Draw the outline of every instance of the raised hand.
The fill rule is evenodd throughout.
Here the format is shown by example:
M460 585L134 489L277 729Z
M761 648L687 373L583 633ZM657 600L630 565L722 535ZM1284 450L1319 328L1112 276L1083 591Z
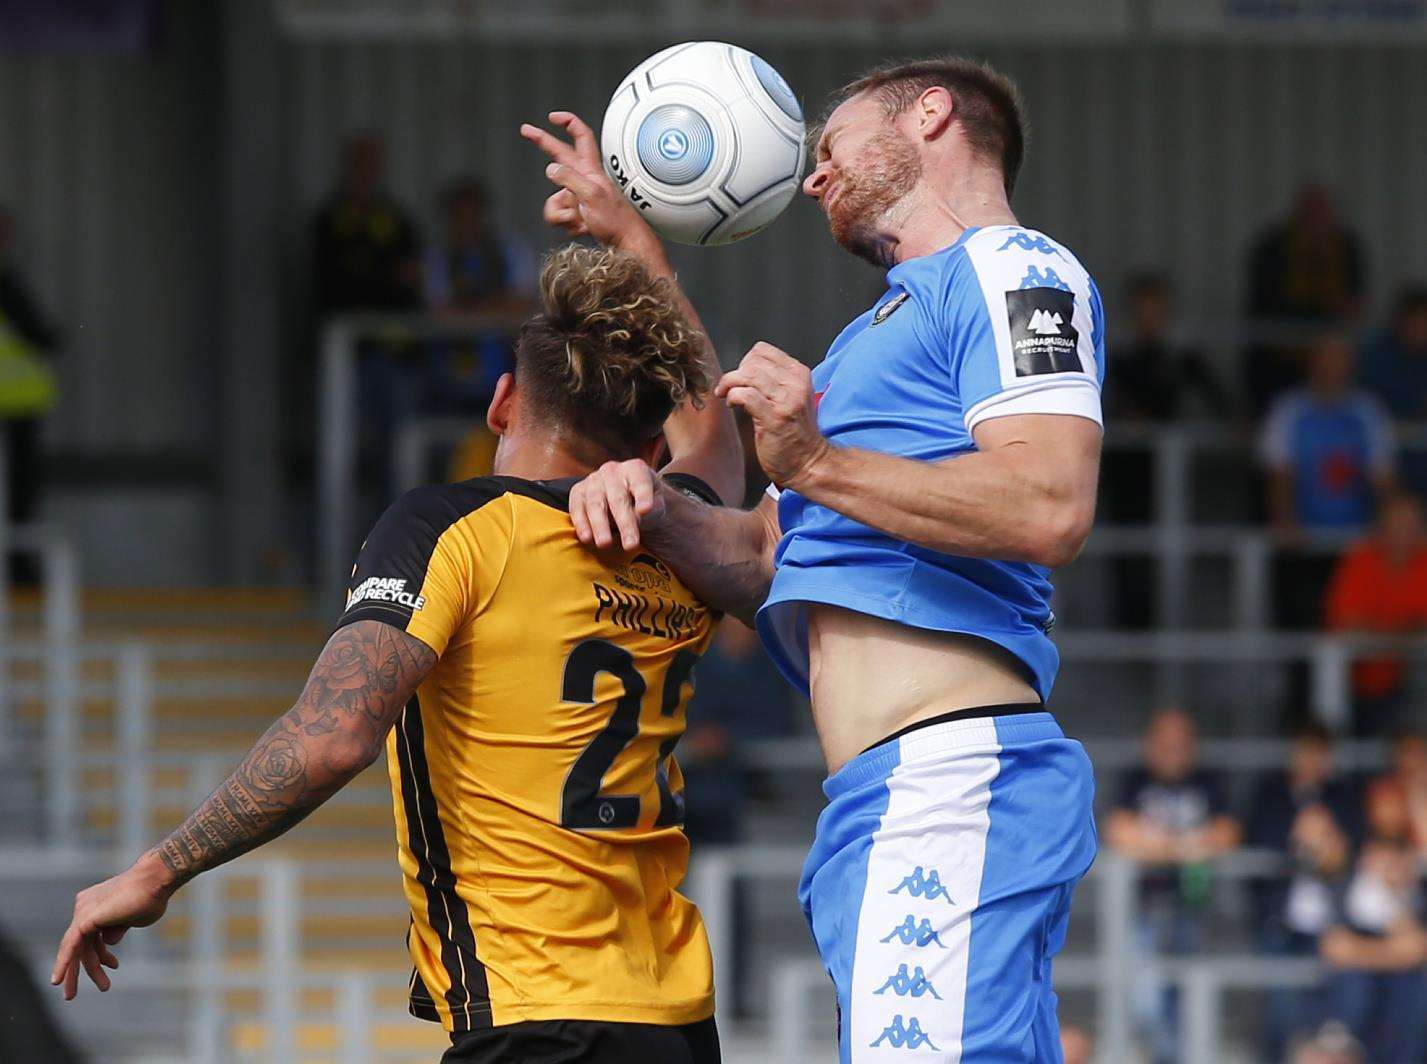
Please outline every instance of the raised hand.
M818 428L810 368L767 342L759 342L750 349L737 369L725 374L716 386L715 394L726 399L730 406L744 409L753 421L757 454L763 469L777 486L798 488L799 479L832 448Z
M529 123L520 126L520 135L541 149L552 160L546 168L546 176L559 187L545 202L543 216L546 222L576 237L589 234L603 245L629 251L647 250L651 243L658 246L658 239L632 203L626 199L605 172L598 143L593 131L571 111L552 111L549 120L570 135L568 142L546 130Z

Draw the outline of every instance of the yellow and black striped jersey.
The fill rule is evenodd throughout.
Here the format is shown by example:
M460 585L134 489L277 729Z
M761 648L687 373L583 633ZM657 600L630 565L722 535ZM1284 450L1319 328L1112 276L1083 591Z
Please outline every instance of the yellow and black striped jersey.
M410 1010L456 1031L537 1019L596 1019L676 1025L712 1015L712 968L705 931L695 906L677 892L687 866L681 774L671 752L683 732L694 663L707 646L716 620L659 559L647 553L595 552L578 543L567 511L571 481L534 482L505 477L486 477L409 492L382 517L364 545L353 573L342 624L370 618L396 626L430 646L440 658L396 724L387 745L401 868L412 913L409 947L414 963ZM701 482L683 477L681 487L717 501Z

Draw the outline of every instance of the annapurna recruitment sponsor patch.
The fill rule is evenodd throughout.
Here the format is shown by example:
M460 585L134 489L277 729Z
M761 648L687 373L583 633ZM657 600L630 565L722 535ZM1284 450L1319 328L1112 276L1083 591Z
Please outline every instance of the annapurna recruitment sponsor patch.
M1006 292L1006 298L1009 332L1017 377L1067 372L1078 372L1082 368L1077 352L1079 336L1073 324L1074 308L1074 293L1053 288L1037 287Z

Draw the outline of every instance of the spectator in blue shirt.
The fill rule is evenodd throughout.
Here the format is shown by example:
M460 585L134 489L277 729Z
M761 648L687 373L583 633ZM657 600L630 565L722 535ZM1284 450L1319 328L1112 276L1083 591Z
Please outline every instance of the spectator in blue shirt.
M1394 417L1406 420L1427 420L1427 287L1411 287L1399 295L1390 324L1369 339L1362 351L1362 384L1383 402Z
M1427 424L1427 286L1414 286L1403 291L1398 298L1388 326L1367 340L1361 355L1363 385L1383 402L1396 419ZM1400 473L1403 481L1420 494L1427 494L1427 452L1417 449L1404 452Z
M476 178L461 178L450 184L441 196L442 236L428 248L423 261L423 297L428 310L447 316L485 315L490 325L473 335L431 345L423 409L427 413L482 417L500 375L512 368L512 337L532 305L536 276L536 259L528 245L496 226L486 185Z
M1269 475L1271 517L1278 532L1292 538L1302 531L1355 531L1371 523L1378 495L1392 485L1395 462L1393 436L1389 415L1380 402L1370 394L1353 386L1354 353L1345 337L1337 333L1324 335L1309 352L1304 385L1281 396L1270 408L1262 433L1261 454Z
M1344 335L1328 332L1309 351L1304 385L1280 396L1269 410L1260 441L1261 458L1267 470L1269 515L1281 549L1275 573L1276 621L1281 627L1315 627L1333 560L1331 553L1303 549L1305 537L1315 534L1351 534L1371 524L1378 500L1395 484L1395 450L1393 432L1387 411L1372 395L1353 386L1354 352Z

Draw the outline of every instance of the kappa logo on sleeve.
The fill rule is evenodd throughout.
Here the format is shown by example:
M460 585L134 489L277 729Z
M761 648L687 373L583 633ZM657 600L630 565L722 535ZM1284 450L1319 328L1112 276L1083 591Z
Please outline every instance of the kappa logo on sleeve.
M347 604L348 609L364 601L391 603L415 611L421 610L425 604L424 596L406 591L407 580L398 578L370 577L362 582L349 596Z
M1079 336L1073 324L1074 308L1074 293L1055 288L1035 287L1006 292L1009 333L1017 377L1069 372L1082 372L1082 366L1077 352Z

